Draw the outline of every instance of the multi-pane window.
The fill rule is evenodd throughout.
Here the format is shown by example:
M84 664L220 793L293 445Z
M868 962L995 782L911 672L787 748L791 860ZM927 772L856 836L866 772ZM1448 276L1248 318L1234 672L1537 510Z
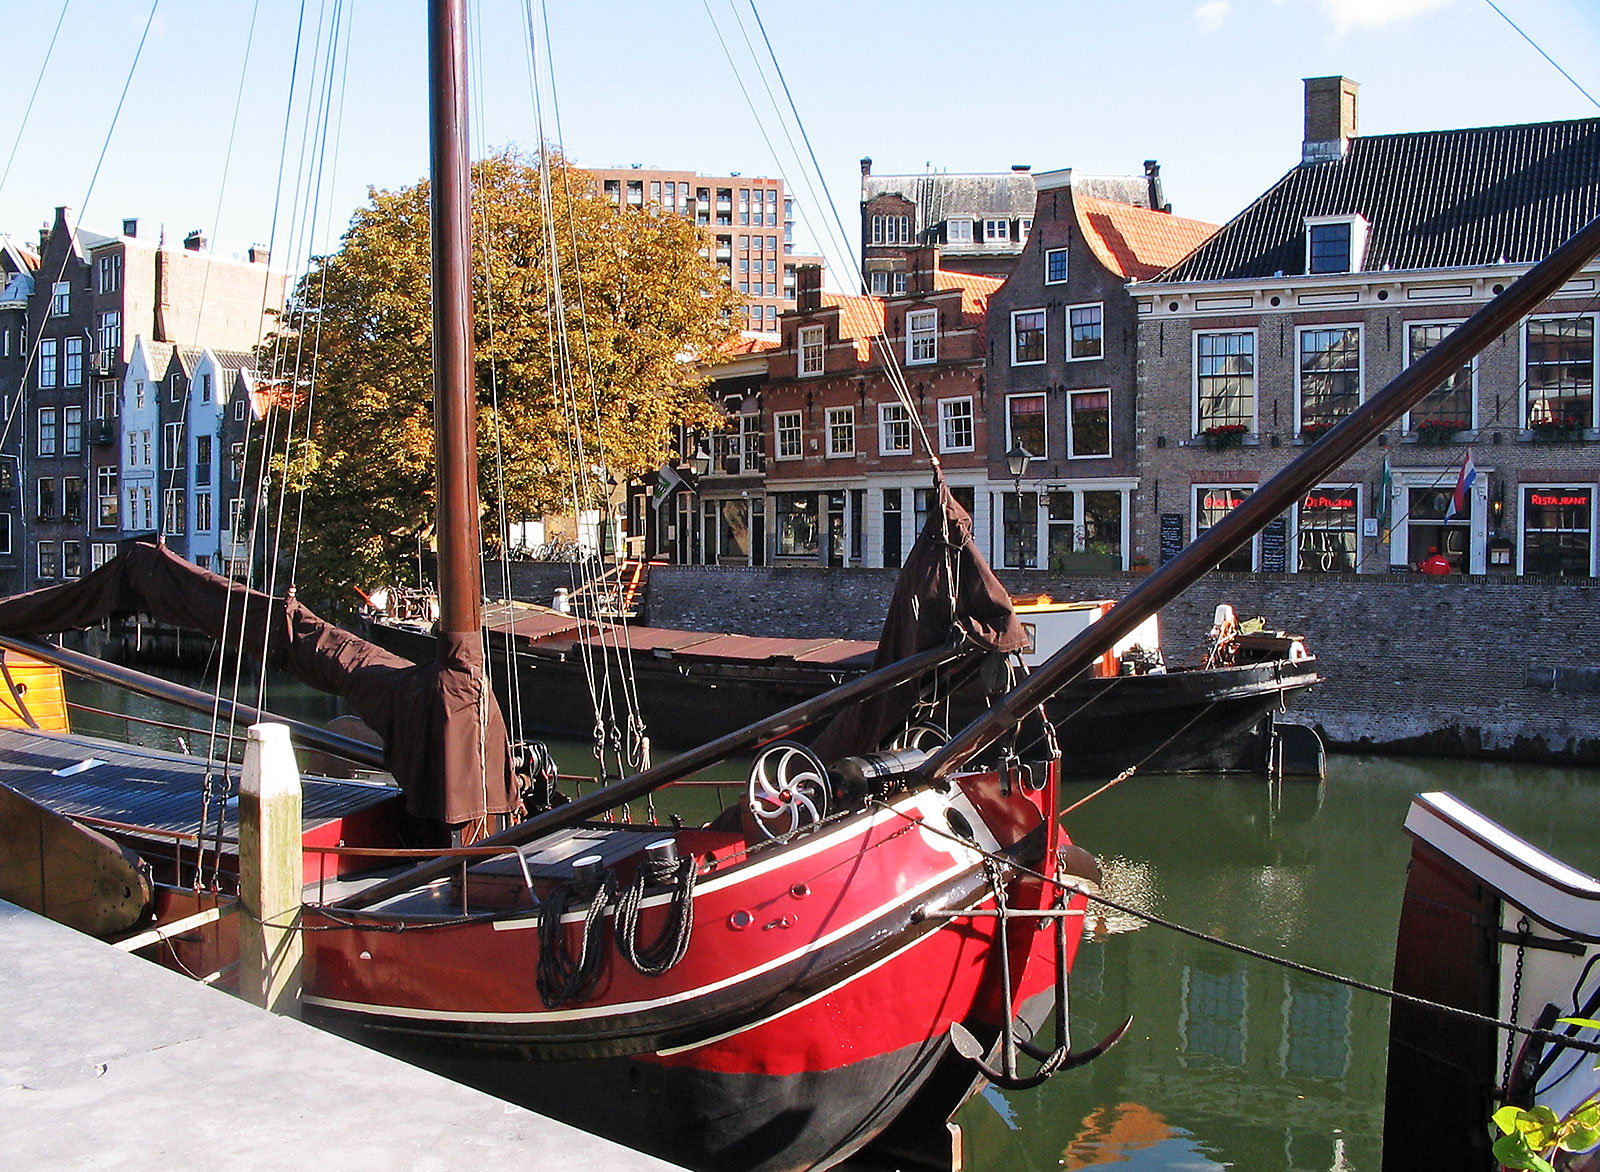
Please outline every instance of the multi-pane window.
M1325 429L1348 415L1359 405L1361 396L1360 331L1358 327L1305 328L1299 332L1299 376L1300 382L1299 419L1301 431Z
M54 339L44 339L39 342L38 355L37 384L41 388L54 388L57 382L58 342Z
M210 486L212 481L212 455L213 437L209 435L197 435L196 441L194 484L200 487Z
M95 418L99 420L114 420L119 414L120 387L117 381L112 379L97 380L95 402Z
M115 292L120 289L123 259L121 253L111 253L99 257L97 264L99 290L102 294Z
M1032 221L1032 217L1021 217L1018 222L1018 228L1017 239L1021 242L1026 242L1031 233Z
M869 289L871 294L875 296L887 296L889 287L889 273L884 270L877 270L869 273Z
M182 422L173 422L163 425L163 441L162 468L169 469L182 468L185 464L185 446L183 440L184 426Z
M1195 493L1194 538L1199 538L1245 500L1252 493L1250 488L1219 486L1196 486ZM1248 542L1220 562L1217 569L1248 572L1253 569L1253 542Z
M1196 335L1196 398L1197 410L1196 433L1203 433L1212 428L1253 428L1255 419L1255 335L1249 332L1231 333L1201 333Z
M59 573L59 561L58 544L54 541L39 541L37 549L37 571L39 579L55 579Z
M1045 250L1045 283L1050 284L1065 283L1068 279L1068 250L1064 248Z
M1068 398L1068 420L1067 453L1070 458L1110 456L1111 452L1110 415L1110 390L1092 390L1071 392Z
M78 540L64 540L62 544L62 573L64 578L73 579L81 577L82 573L82 543Z
M907 364L931 363L937 360L937 310L928 309L908 313L906 317L907 339Z
M147 383L143 380L135 380L134 389L134 407L138 410L143 410L147 405Z
M1002 566L1006 568L1035 568L1037 564L1039 504L1037 492L1007 492L1002 495Z
M847 457L855 454L855 423L853 406L829 407L826 413L827 441L827 455L831 457Z
M55 477L42 477L37 481L36 488L37 516L42 520L55 520L58 506Z
M973 221L969 219L951 219L946 222L946 237L947 243L956 244L970 244L973 240Z
M120 350L122 339L122 324L120 311L106 311L99 314L99 347L103 352L110 354Z
M195 495L195 503L196 513L194 529L196 533L208 533L214 528L213 521L213 494L208 491L197 491Z
M163 495L163 508L162 531L167 534L184 534L186 529L185 491L180 488L166 489Z
M63 423L62 450L64 455L81 455L83 450L83 407L75 405L70 405L63 408Z
M53 316L67 316L71 310L70 282L62 281L52 284L52 307L51 312Z
M912 426L910 413L904 404L896 402L878 404L880 454L887 455L909 454L912 450Z
M63 386L76 387L83 385L84 365L84 339L79 336L65 339L64 348L64 369Z
M911 232L910 217L906 215L873 215L871 223L871 241L873 245L906 245L911 243Z
M799 459L803 456L802 437L802 417L800 411L775 412L775 448L776 458L780 460Z
M1044 308L1016 311L1012 312L1012 365L1043 363L1046 358L1045 323L1046 314Z
M37 445L37 455L42 456L55 456L58 450L58 410L53 407L45 407L38 410Z
M1523 573L1587 578L1593 574L1593 485L1578 486L1524 487L1521 513L1523 529Z
M1308 225L1308 272L1312 274L1343 273L1353 271L1353 224L1347 221Z
M1586 428L1594 425L1594 318L1589 316L1562 318L1532 318L1527 321L1525 348L1526 362L1527 426L1534 428Z
M984 220L984 239L986 243L1003 242L1009 240L1009 220L1001 218L990 218Z
M1357 570L1358 492L1354 485L1318 486L1302 497L1298 509L1296 555L1298 571L1309 573L1353 573Z
M96 542L91 544L91 556L90 569L95 571L99 569L116 556L116 544L112 542Z
M973 402L970 397L940 400L939 407L941 452L971 452L975 447Z
M83 481L81 477L63 477L62 482L62 511L64 520L73 523L81 522L83 515Z
M152 529L154 524L153 503L153 490L149 487L141 487L140 492L140 509L143 529Z
M1041 393L1008 396L1007 403L1008 451L1019 446L1025 450L1035 459L1047 458L1048 452L1045 396Z
M1408 414L1408 428L1414 431L1420 428L1464 430L1473 427L1473 363L1469 361L1452 371L1444 383L1427 394ZM1407 326L1409 362L1414 364L1455 329L1458 323L1412 323Z
M1103 323L1102 306L1099 304L1068 306L1067 315L1070 359L1100 358L1103 354Z
M101 466L96 469L96 497L97 501L96 524L98 528L114 528L118 525L119 495L119 472L115 466Z
M801 327L798 331L799 375L818 375L824 372L824 327L819 325Z

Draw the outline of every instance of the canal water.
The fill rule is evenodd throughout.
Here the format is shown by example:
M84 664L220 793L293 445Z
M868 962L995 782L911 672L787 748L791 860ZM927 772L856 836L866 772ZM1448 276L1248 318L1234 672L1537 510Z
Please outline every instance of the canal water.
M1036 1091L1009 1093L991 1089L962 1110L968 1167L984 1172L1103 1168L1140 1172L1375 1172L1380 1163L1388 1006L1382 998L1288 971L1117 912L1093 913L1071 982L1071 1028L1078 1047L1090 1045L1131 1013L1135 1026L1118 1046L1087 1067L1061 1074ZM1390 984L1395 933L1409 846L1402 824L1412 793L1445 789L1585 872L1600 874L1600 838L1584 827L1600 789L1600 771L1334 754L1326 783L1287 782L1277 795L1259 777L1134 777L1070 814L1067 828L1102 863L1105 893L1118 903L1271 954L1383 986ZM73 682L71 698L98 708L206 724L102 687ZM268 703L285 714L320 722L337 713L336 702L291 685L272 683ZM196 734L146 726L145 743L204 750ZM579 771L594 760L583 745L562 745L557 750L563 771ZM1072 783L1064 794L1068 805L1093 791L1095 783ZM121 717L100 717L104 731L121 735Z

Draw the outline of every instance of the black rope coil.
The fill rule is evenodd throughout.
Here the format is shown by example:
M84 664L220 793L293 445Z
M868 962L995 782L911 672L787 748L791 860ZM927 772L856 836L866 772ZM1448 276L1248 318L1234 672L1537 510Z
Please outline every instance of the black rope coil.
M605 951L602 940L605 927L604 911L616 894L615 878L607 871L597 888L587 893L570 884L562 884L551 891L542 903L539 930L540 953L536 977L538 992L545 1007L554 1009L585 997L596 982ZM587 897L591 900L582 928L581 943L575 958L567 947L562 921L568 907L578 904Z
M633 884L619 895L617 900L615 934L619 952L636 971L647 976L660 976L678 964L687 953L694 920L693 899L697 876L696 860L690 855L681 859L671 871L642 866ZM644 946L638 941L639 913L647 884L674 883L674 891L667 919L654 942Z

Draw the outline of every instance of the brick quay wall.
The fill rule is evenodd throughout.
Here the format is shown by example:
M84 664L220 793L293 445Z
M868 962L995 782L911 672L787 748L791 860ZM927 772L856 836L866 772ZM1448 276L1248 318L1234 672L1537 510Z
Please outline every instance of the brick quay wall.
M1524 578L1442 579L1414 575L1308 576L1216 573L1162 611L1163 644L1169 663L1192 662L1202 648L1217 603L1231 603L1242 619L1262 616L1269 626L1305 636L1318 661L1324 682L1292 703L1292 716L1317 725L1331 744L1341 748L1600 763L1600 582ZM651 569L646 619L651 625L793 637L876 638L897 570L668 566ZM1138 580L1128 575L1077 575L1005 571L1000 578L1015 593L1047 593L1060 600L1122 597ZM513 590L518 597L547 604L555 586L569 584L564 567L522 564Z

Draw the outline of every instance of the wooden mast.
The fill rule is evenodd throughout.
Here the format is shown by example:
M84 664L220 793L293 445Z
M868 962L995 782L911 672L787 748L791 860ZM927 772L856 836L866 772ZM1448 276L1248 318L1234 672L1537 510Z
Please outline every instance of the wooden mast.
M430 188L435 445L437 473L436 504L441 650L454 642L449 635L475 642L481 637L481 580L470 261L470 173L464 0L429 0L431 184Z

